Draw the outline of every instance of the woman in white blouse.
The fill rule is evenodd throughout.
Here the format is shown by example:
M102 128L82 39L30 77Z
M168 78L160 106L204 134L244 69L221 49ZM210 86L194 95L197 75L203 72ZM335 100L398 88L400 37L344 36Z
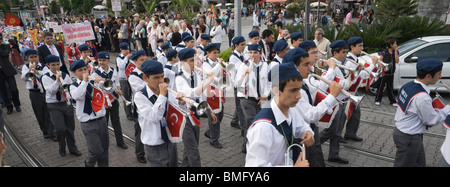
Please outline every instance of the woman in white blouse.
M219 50L222 42L222 32L221 19L216 18L214 23L214 27L211 28L210 33L211 38L212 36L211 43L217 43L218 47L219 45Z

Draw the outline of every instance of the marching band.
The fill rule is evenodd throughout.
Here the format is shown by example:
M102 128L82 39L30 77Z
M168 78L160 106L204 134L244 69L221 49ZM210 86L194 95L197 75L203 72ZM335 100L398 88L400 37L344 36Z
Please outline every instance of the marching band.
M172 47L162 39L158 39L157 60L149 60L145 51L141 50L131 52L128 43L119 43L120 53L115 60L117 67L110 67L110 53L100 51L94 59L87 44L77 46L82 55L69 66L73 81L69 74L60 71L60 57L55 55L39 56L36 50L27 50L26 55L29 62L22 70L22 79L26 81L35 114L44 136L59 142L59 152L63 157L66 153L66 143L71 155L81 156L74 139L74 109L86 139L88 151L85 161L85 166L108 166L109 141L107 127L109 117L115 132L117 146L126 149L122 134L119 116L120 97L128 120L135 120L135 153L139 162L147 163L152 167L178 167L177 144L184 143L183 156L181 166L200 167L199 139L202 113L209 119L205 134L213 147L220 149L224 146L219 141L227 86L233 86L235 101L235 112L231 125L241 129L243 138L242 152L246 153L245 166L302 166L325 167L321 144L330 139L328 162L347 164L348 160L339 156L339 143L348 140L359 142L363 140L357 134L360 121L360 102L365 96L357 96L356 90L364 79L378 78L380 72L389 67L379 62L379 58L371 57L373 62L360 62L356 56L364 53L363 40L359 37L351 37L348 41L336 40L330 44L332 57L318 59L319 50L312 40L303 41L301 32L291 33L291 46L284 38L274 42L273 49L259 44L259 31L252 31L248 34L250 43L246 44L243 35L232 38L232 51L228 63L219 57L220 45L211 42L211 36L205 33L200 36L201 42L194 48L195 40L191 35L183 33L183 43ZM397 149L395 166L425 166L424 153L420 135L427 128L445 120L450 109L448 105L441 109L434 110L427 86L436 83L442 70L442 62L435 59L425 59L417 63L418 79L407 84L399 90L394 139ZM343 126L347 126L345 136L341 137ZM315 74L315 68L322 70L322 74ZM319 67L318 63L324 63L325 69ZM38 63L40 58L47 64Z

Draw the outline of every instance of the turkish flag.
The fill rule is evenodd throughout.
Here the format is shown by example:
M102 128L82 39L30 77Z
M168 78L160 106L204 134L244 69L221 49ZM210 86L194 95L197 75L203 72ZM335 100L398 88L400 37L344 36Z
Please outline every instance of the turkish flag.
M214 113L218 113L221 112L222 106L221 107L222 101L221 96L221 92L223 92L223 91L213 86L208 86L207 89L207 102L210 106Z
M185 114L182 112L183 111L171 103L169 102L168 106L166 119L167 121L167 126L165 127L168 133L169 140L173 143L182 142L182 136L186 121Z
M129 63L127 67L126 68L125 73L127 78L128 78L130 74L136 67L137 66L133 63Z
M102 110L104 103L104 99L105 101L102 91L94 87L93 90L92 96L92 100L91 104L92 108L94 111L96 113L101 110Z
M444 108L447 104L441 96L437 95L436 96L432 101L432 104L433 108L440 109Z
M324 128L328 128L331 124L336 114L339 109L339 105L338 105L333 108L333 112L331 114L325 113L319 121L317 125ZM318 90L316 94L316 96L314 102L314 106L316 106L323 100L327 97L327 94L322 92L323 91Z
M20 19L8 13L7 14L7 15L5 19L5 22L3 22L7 25L14 26L19 26L21 21L19 20Z

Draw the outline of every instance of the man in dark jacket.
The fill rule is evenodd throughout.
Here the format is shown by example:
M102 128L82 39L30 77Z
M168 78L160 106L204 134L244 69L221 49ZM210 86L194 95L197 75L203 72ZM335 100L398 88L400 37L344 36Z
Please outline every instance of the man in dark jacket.
M12 98L14 105L16 108L17 112L20 112L21 110L20 106L19 93L15 79L14 75L18 74L17 73L16 69L13 67L9 59L10 51L11 50L9 44L0 44L0 86L1 96L4 101L4 103L7 108L7 114L11 114L13 111L13 104L12 105L11 100L8 96L8 94L6 84L7 83L11 92ZM3 37L4 36L0 35L0 43L3 43Z
M38 48L39 62L42 64L46 64L45 59L46 56L51 55L59 56L61 65L60 67L60 71L64 72L67 74L69 74L67 66L65 64L64 58L64 54L60 45L54 45L54 43L53 34L49 32L44 34L44 42L45 44L39 47Z

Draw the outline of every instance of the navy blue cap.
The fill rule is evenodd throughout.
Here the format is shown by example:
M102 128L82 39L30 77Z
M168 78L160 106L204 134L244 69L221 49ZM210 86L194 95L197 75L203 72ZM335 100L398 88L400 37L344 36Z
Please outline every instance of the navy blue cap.
M426 58L428 59L419 60L416 65L417 72L431 73L435 73L441 71L443 67L443 62L440 60L433 58Z
M129 44L125 42L123 42L119 44L119 48L124 50L129 49Z
M102 51L101 53L100 51L97 55L97 58L100 59L110 59L110 56L108 52Z
M237 44L241 44L239 43L245 42L245 38L242 36L237 36L233 38L232 41L232 45Z
M279 52L283 50L287 47L288 47L288 42L286 40L282 39L277 41L273 44L273 48L275 52Z
M192 40L194 40L194 38L190 35L183 38L183 40L184 42Z
M31 55L38 55L38 53L36 50L32 49L29 49L25 52L25 56L29 57L27 56Z
M293 49L292 49L284 55L282 63L293 63L297 61L298 61L298 59L308 54L304 49L297 47Z
M131 60L135 60L136 59L140 56L142 55L146 55L147 53L143 50L137 50L139 51L135 51L132 55Z
M191 58L192 56L193 58L196 52L194 49L190 48L185 48L183 49L178 52L178 56L180 60L180 61Z
M80 52L89 50L90 49L88 45L86 44L82 44L78 46L78 48Z
M188 32L184 32L181 34L181 38L183 38L183 39L188 36L190 36L192 35Z
M301 32L293 32L292 34L291 32L290 38L294 40L298 39L299 38L303 38L303 36Z
M211 38L209 34L201 34L200 38L203 40L209 40L207 41L211 40Z
M257 31L253 31L249 32L249 38L257 37L258 36L259 38L259 32Z
M48 63L56 62L60 62L60 57L53 55L49 55L45 57L45 61L48 65Z
M160 62L153 60L145 60L141 66L141 70L144 74L148 76L153 75L164 73L163 66Z
M361 43L363 43L363 39L360 37L352 37L348 39L348 44L351 45L355 45Z
M164 42L164 39L160 38L158 40L157 38L157 43L160 43Z
M273 83L278 83L282 81L286 80L292 77L300 75L300 73L294 64L295 63L281 63L283 64L278 64L276 65L269 71L268 76L268 80L272 82Z
M248 51L256 51L261 52L261 48L262 49L260 45L258 44L251 44L249 45L248 46Z
M220 53L220 49L218 44L214 43L211 43L209 44L203 49L207 52L209 52L215 49L219 50Z
M311 48L312 47L316 47L316 45L314 41L310 40L306 40L306 41L301 42L298 47L306 50L307 49Z
M161 45L161 49L164 50L171 48L169 47L171 46L167 43L163 43L165 44Z
M336 40L330 44L330 48L346 48L347 46L344 40Z
M174 49L169 49L166 53L166 56L167 58L174 57L179 53Z
M83 59L79 59L75 61L71 64L70 69L70 71L75 71L80 68L84 67L88 66L87 65Z

